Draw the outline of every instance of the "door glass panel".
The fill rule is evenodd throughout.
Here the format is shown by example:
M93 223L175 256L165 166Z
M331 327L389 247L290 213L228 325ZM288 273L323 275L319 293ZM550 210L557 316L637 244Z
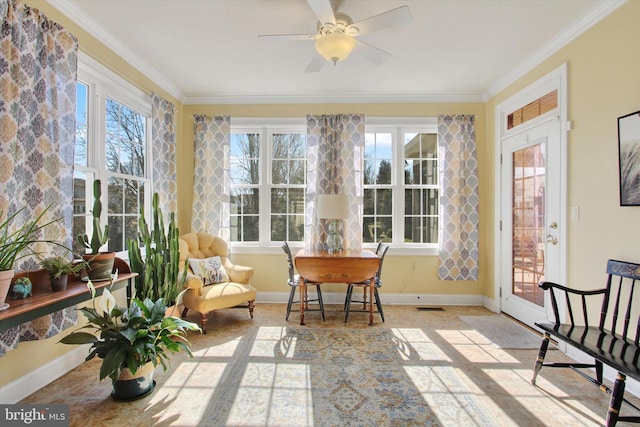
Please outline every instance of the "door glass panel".
M538 283L544 279L544 259L545 243L544 239L545 223L545 182L546 174L545 157L545 144L541 143L513 152L512 157L512 222L513 226L512 245L512 294L544 307L544 297L543 290L538 287Z

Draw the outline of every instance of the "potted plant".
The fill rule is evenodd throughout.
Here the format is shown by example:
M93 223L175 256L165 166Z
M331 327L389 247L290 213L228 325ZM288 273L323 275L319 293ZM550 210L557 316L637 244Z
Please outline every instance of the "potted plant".
M101 195L101 180L95 179L93 185L94 202L92 211L93 223L92 236L90 240L87 234L78 235L77 238L81 245L92 251L82 256L88 264L88 279L95 281L108 280L111 278L115 257L115 252L100 252L100 248L107 243L109 232L109 225L101 226L100 219L102 210Z
M141 206L137 239L128 239L129 260L132 272L139 273L135 280L136 296L141 299L149 298L153 301L163 298L167 306L174 306L182 289L183 280L178 280L179 264L179 231L175 224L174 212L170 213L169 227L165 229L162 212L159 207L159 193L154 193L152 198L153 218L153 228L149 229L145 219L143 208ZM145 250L144 255L140 252L142 246ZM186 275L187 268L183 268Z
M53 292L66 290L69 273L70 274L77 275L83 270L87 268L87 264L84 260L75 261L60 255L59 255L42 258L39 262L43 269L49 273L51 285Z
M201 331L197 324L172 316L165 317L166 306L162 298L156 301L133 298L128 307L120 308L108 288L104 290L99 309L95 304L96 290L90 280L88 285L93 306L80 308L88 320L89 324L59 340L64 344L91 344L88 355L85 360L91 360L96 356L103 359L99 375L100 380L108 377L112 380L113 388L112 396L119 400L133 400L144 396L154 389L153 371L159 362L166 371L169 353L179 352L185 350L191 358L190 342L186 338L186 331ZM83 329L93 330L97 335L81 330Z
M35 219L26 222L15 229L14 225L17 221L20 214L25 208L23 207L12 214L7 216L0 224L0 310L6 309L9 305L5 303L14 273L14 265L17 260L32 253L30 249L31 244L38 242L49 242L40 238L40 233L43 228L59 219L52 220L43 224L39 224L49 207L45 208ZM0 210L0 219L4 213Z

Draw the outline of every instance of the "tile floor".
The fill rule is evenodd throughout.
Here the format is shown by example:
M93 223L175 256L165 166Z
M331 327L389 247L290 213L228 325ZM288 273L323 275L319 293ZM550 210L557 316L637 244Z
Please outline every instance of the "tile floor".
M320 313L306 313L307 328L409 328L437 338L436 342L450 358L451 365L476 403L480 402L494 417L490 425L501 426L576 425L603 425L609 397L571 370L544 368L538 378L538 387L530 384L531 370L537 353L536 349L504 350L488 343L461 342L459 331L470 328L459 316L496 314L482 307L443 307L443 311L418 311L414 306L385 306L385 323L376 315L374 326L367 326L368 313L352 313L346 325L341 306L327 306L326 321L322 322ZM94 426L144 425L169 426L208 425L201 419L203 402L209 386L206 376L194 374L193 381L199 381L200 393L188 398L184 396L175 398L163 392L163 386L172 382L183 364L189 360L184 354L172 356L170 368L164 373L161 368L156 369L157 387L151 395L134 402L115 402L110 398L111 386L109 380L98 382L99 359L87 362L23 400L21 403L66 403L70 405L71 426ZM293 312L288 322L284 320L286 308L285 304L257 304L254 319L250 319L246 309L236 308L210 313L207 335L190 335L193 350L203 357L214 352L218 358L235 342L239 341L253 328L298 326L298 314ZM547 361L558 361L567 359L559 350L555 349L548 352ZM445 390L442 399L454 399L458 397L455 390ZM478 420L470 425L489 425L485 421ZM292 420L290 425L303 425L308 424ZM446 418L444 413L440 419L443 425L447 425ZM196 321L195 315L189 318Z

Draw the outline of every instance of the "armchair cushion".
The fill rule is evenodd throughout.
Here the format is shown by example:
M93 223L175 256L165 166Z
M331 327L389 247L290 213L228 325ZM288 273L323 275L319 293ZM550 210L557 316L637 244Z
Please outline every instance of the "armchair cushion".
M230 278L221 262L220 256L211 257L202 259L198 258L188 258L189 265L194 274L200 277L204 285L206 285L224 282L229 282Z

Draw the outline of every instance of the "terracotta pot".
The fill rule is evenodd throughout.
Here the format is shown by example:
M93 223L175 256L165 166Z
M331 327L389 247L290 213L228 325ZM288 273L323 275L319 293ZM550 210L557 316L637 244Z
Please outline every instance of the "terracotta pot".
M83 255L84 260L88 263L88 279L92 281L102 281L111 279L111 276L115 259L115 252L105 252L97 254L87 254Z
M51 287L53 292L63 291L67 289L68 275L67 273L66 275L64 275L59 278L55 278L54 276L50 276Z
M11 285L12 278L14 277L15 273L13 270L7 270L3 271L0 271L0 306L4 305L7 296Z
M123 370L117 380L113 382L113 389L112 396L115 400L124 401L129 401L139 399L151 393L155 387L155 383L153 377L155 366L150 362L137 369L136 374L132 374L127 367Z

